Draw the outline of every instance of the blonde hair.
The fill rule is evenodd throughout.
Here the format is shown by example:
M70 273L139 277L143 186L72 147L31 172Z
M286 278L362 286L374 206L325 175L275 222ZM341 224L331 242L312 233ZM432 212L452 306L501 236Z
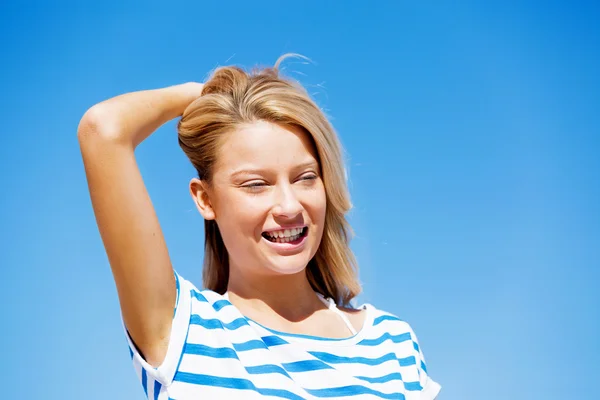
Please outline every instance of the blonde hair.
M335 300L338 305L347 305L361 291L357 276L357 264L349 245L352 232L345 216L351 207L347 186L341 146L334 130L322 112L300 85L290 80L280 77L279 68L281 61L290 55L283 55L272 68L265 68L248 73L237 67L231 66L218 68L204 86L201 96L186 109L178 125L179 144L196 169L200 180L210 185L212 172L222 137L242 124L262 120L284 126L300 128L312 138L317 152L326 194L326 214L323 235L319 248L307 267L307 277L314 290ZM229 264L228 253L215 220L205 220L205 255L203 276L204 286L221 294L226 291L229 277Z

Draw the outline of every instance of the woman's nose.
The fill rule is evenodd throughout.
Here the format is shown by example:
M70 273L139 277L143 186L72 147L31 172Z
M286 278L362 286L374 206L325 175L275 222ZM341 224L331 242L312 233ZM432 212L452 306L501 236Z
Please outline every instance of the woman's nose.
M293 218L302 213L303 208L294 191L291 187L282 187L278 192L277 201L273 211L274 215L289 218Z

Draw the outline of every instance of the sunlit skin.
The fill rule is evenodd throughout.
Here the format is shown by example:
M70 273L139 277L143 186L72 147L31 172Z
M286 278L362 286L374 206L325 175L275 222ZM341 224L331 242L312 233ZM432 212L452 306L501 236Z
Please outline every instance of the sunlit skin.
M246 315L275 329L299 333L306 332L334 337L348 337L348 329L329 313L315 294L307 279L305 268L317 251L323 234L326 209L326 196L315 149L308 135L299 129L260 121L242 126L226 135L221 144L210 184L194 179L191 183L191 192L204 218L216 220L229 255L230 275L228 286L230 301ZM274 245L262 235L266 231L292 227L305 227L305 237L296 245ZM351 319L355 319L360 330L361 323L359 313L352 313Z

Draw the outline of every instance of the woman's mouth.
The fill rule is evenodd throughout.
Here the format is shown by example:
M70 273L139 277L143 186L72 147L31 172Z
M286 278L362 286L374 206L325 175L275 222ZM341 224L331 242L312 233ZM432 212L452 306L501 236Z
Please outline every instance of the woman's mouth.
M301 227L289 229L285 229L274 231L267 232L263 232L262 235L266 240L272 243L286 244L295 245L300 244L307 235L308 231L308 227L304 226L306 227Z

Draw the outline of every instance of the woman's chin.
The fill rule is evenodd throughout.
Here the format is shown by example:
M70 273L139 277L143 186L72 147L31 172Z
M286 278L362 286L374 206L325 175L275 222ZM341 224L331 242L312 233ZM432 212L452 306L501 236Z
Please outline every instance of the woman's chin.
M291 275L299 273L304 271L310 260L307 255L301 253L291 256L281 256L277 255L268 257L267 265L270 270L278 274L287 275Z

